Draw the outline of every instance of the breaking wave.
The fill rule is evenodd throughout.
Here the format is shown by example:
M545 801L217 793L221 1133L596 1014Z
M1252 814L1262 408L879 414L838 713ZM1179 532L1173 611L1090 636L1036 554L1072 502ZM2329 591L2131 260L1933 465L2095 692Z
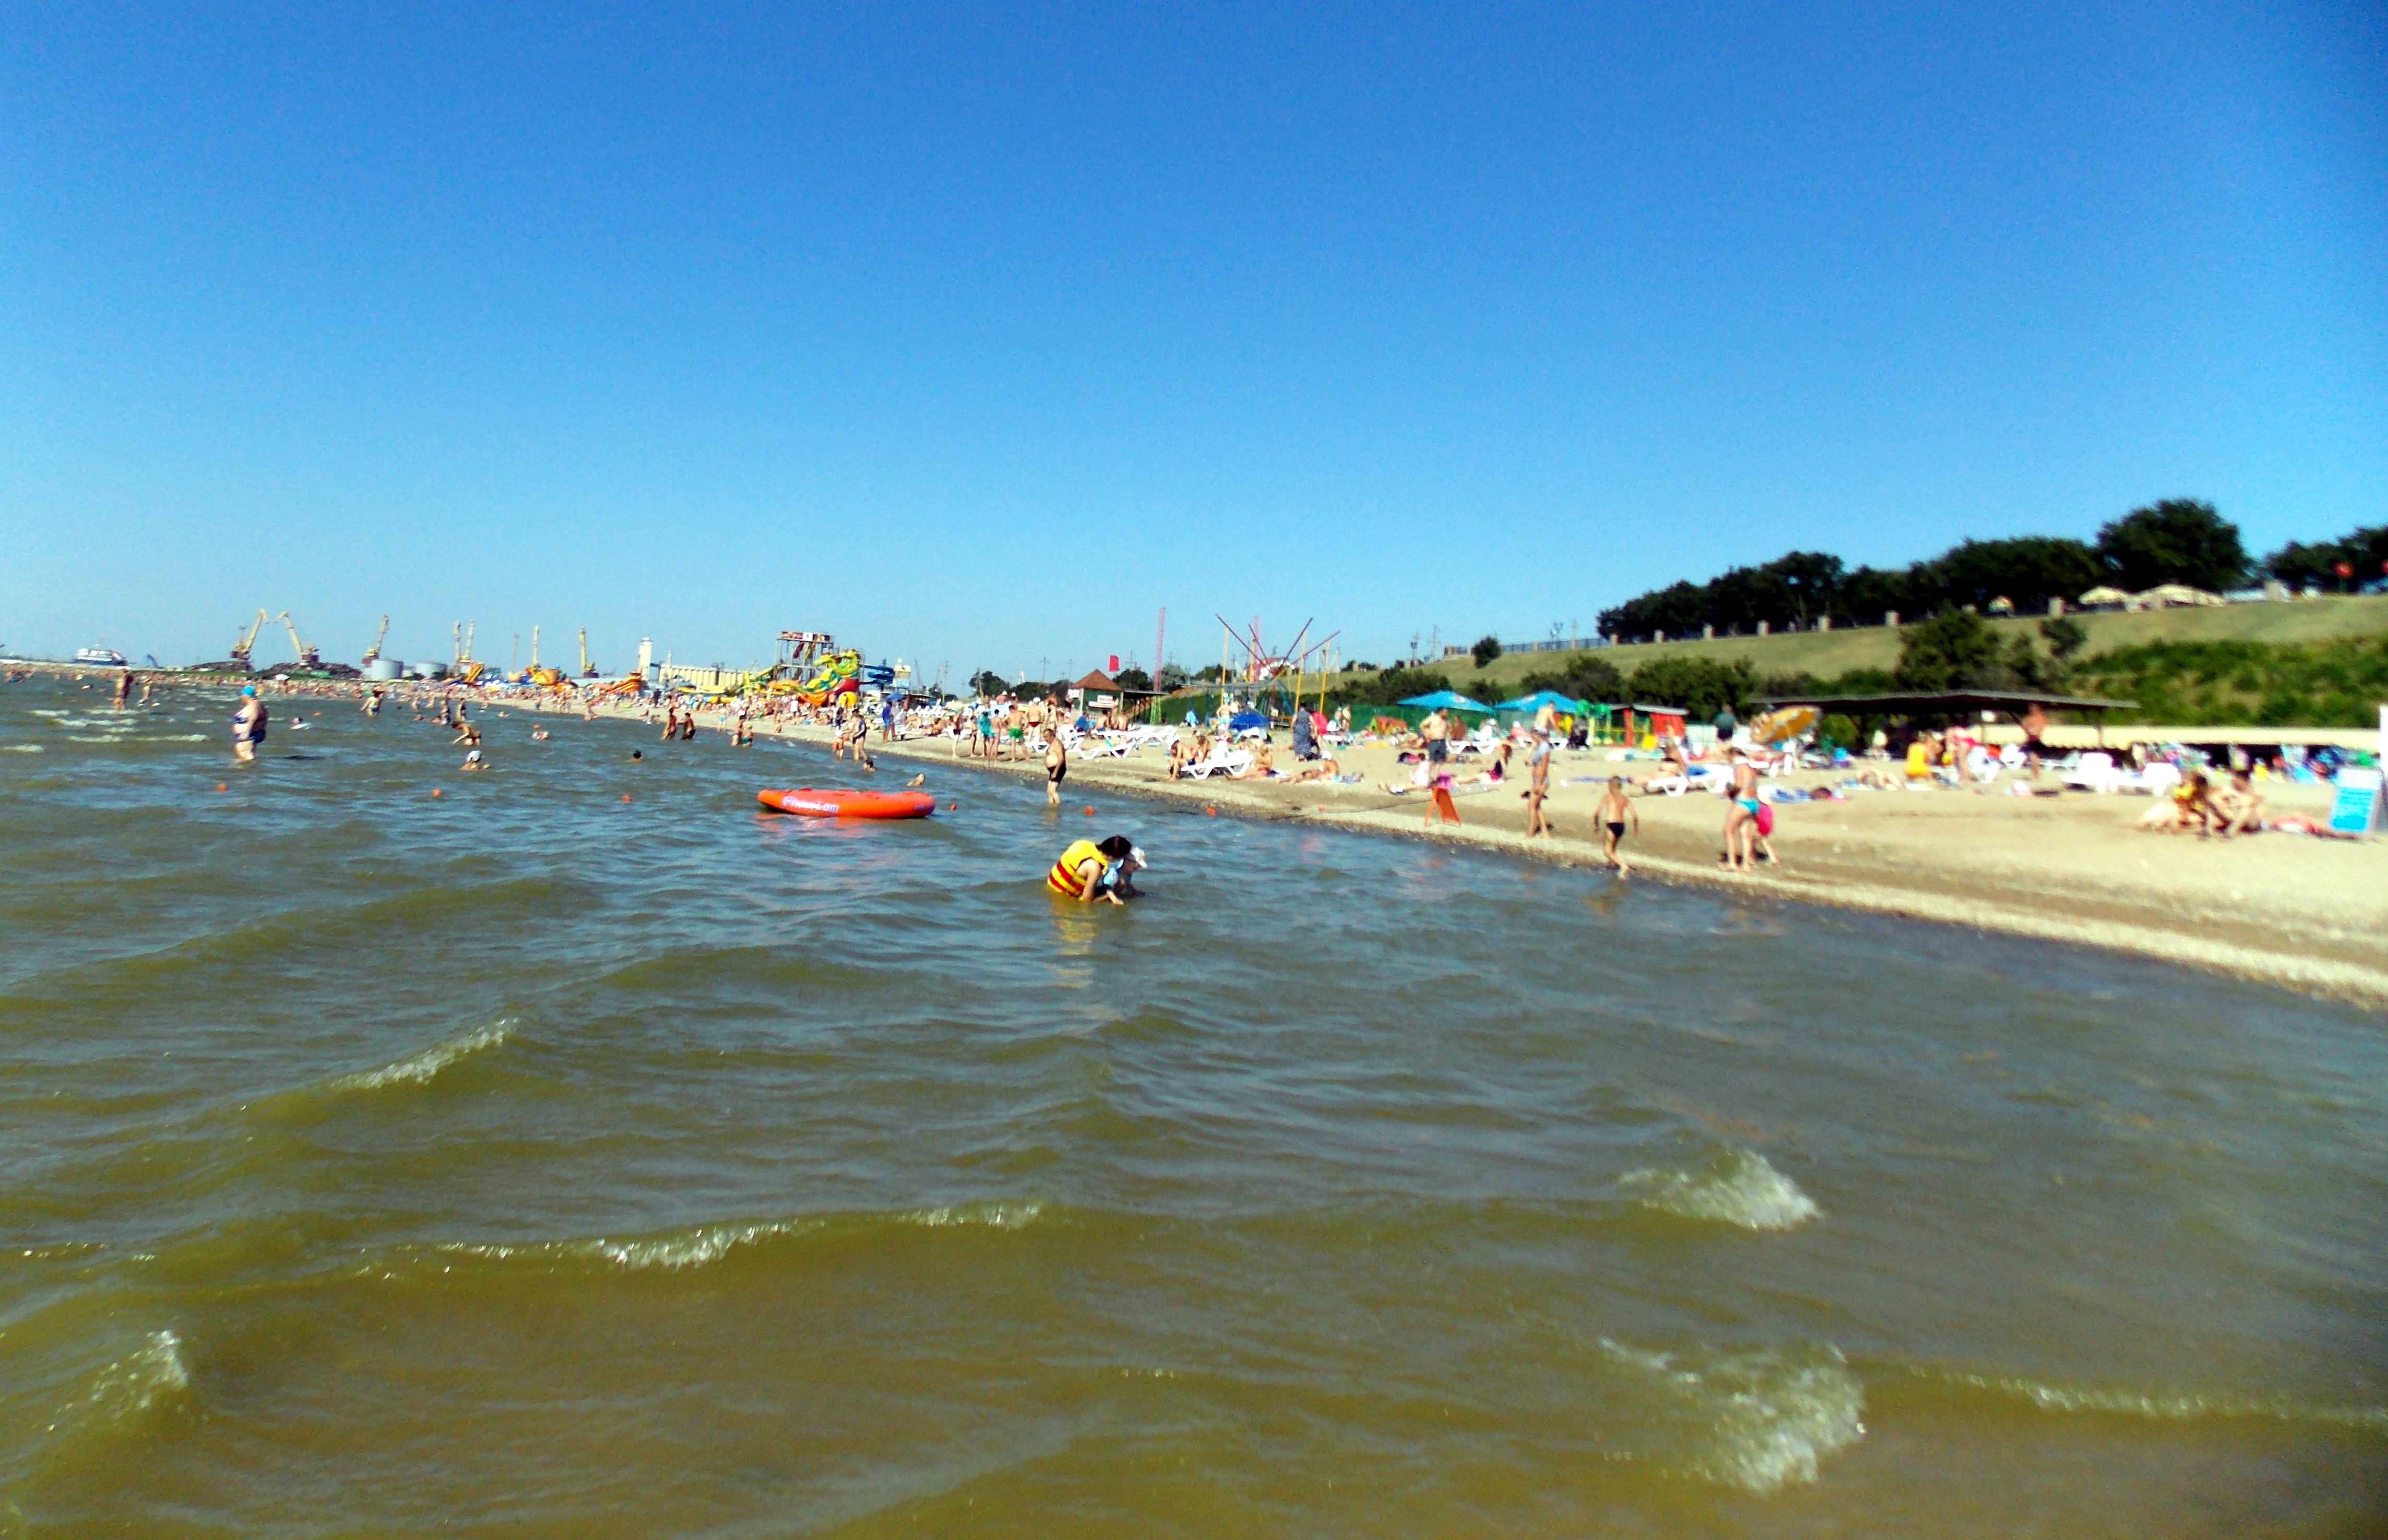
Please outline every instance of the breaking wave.
M1830 1344L1801 1344L1742 1351L1645 1352L1602 1337L1600 1346L1612 1361L1635 1372L1658 1393L1663 1418L1682 1433L1687 1445L1678 1456L1682 1469L1706 1481L1761 1496L1817 1480L1821 1460L1863 1438L1863 1383Z
M141 1348L105 1367L95 1377L86 1399L91 1409L108 1420L120 1420L145 1411L159 1402L176 1397L189 1388L190 1378L178 1336L171 1329L150 1332Z
M337 1091L371 1091L401 1082L426 1084L445 1067L462 1058L507 1041L515 1024L512 1018L505 1018L466 1034L441 1041L421 1053L374 1070L343 1076L331 1082L331 1089Z
M1817 1218L1822 1210L1796 1183L1755 1152L1733 1148L1696 1170L1645 1169L1629 1173L1620 1182L1644 1207L1692 1219L1727 1223L1756 1231L1785 1231Z
M0 751L39 753L46 751L44 745L31 743L6 745Z

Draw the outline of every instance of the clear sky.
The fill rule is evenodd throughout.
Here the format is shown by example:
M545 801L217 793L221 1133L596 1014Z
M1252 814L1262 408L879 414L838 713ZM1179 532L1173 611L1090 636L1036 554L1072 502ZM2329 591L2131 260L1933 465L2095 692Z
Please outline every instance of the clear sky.
M1413 635L1541 637L1647 587L1802 548L1900 563L1972 535L2077 534L2156 497L2211 497L2259 549L2388 519L2388 23L2380 6L50 6L17 0L0 29L0 644L54 652L101 640L172 663L219 657L257 606L291 610L328 656L354 660L387 611L393 655L444 658L451 620L476 619L485 659L541 624L551 661L585 624L601 664L623 667L641 634L683 662L751 662L781 626L831 630L878 655L1018 674L1150 656L1160 605L1180 662L1217 658L1215 611L1282 637L1313 613L1360 658L1396 655Z

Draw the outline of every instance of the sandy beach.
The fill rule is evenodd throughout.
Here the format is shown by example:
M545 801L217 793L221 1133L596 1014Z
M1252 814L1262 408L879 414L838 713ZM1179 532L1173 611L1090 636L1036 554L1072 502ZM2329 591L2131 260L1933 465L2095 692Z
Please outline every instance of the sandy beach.
M1635 879L1702 884L1767 899L1813 903L2132 953L2369 1005L2388 1004L2388 845L2267 834L2225 841L2143 832L2135 827L2149 800L2125 794L2016 798L2003 782L1994 789L1851 793L1848 800L1778 806L1772 868L1745 876L1718 869L1723 804L1712 794L1635 797L1642 829L1626 845ZM1556 837L1528 841L1518 777L1501 789L1458 794L1459 827L1431 821L1424 797L1387 795L1407 774L1390 748L1357 748L1340 761L1365 784L1168 780L1158 751L1125 760L1073 759L1069 786L1192 802L1231 815L1308 820L1416 839L1466 843L1580 866L1604 865L1593 813L1607 776L1648 774L1648 762L1615 763L1603 749L1561 753L1547 810ZM1042 777L1036 763L955 759L946 739L872 740L872 753L932 771L932 784L952 784L949 771ZM2326 817L2331 789L2271 781L2265 789L2268 811ZM757 722L758 731L826 744L827 727ZM1813 771L1785 776L1785 785L1820 788L1842 777ZM708 739L720 729L717 717L701 716Z

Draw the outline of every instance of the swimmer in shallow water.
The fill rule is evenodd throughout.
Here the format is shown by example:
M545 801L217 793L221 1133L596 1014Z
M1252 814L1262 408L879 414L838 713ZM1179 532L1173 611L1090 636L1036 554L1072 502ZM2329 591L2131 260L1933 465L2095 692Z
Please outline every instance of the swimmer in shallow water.
M1136 890L1126 883L1126 873L1113 877L1114 868L1125 865L1131 872L1140 862L1140 852L1125 837L1115 835L1098 843L1079 839L1065 849L1047 877L1048 890L1078 903L1104 902L1123 905L1122 886L1127 895L1134 896Z

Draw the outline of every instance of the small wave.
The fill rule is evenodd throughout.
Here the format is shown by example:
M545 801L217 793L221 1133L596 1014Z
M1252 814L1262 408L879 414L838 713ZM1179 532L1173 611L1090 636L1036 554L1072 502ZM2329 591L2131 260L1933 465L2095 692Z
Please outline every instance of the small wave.
M603 1262L628 1270L654 1269L676 1270L712 1264L737 1248L774 1239L887 1223L933 1228L972 1225L1008 1230L1026 1227L1044 1210L1041 1203L991 1203L934 1207L882 1215L825 1215L779 1221L706 1225L649 1236L522 1243L449 1243L436 1248L442 1254L503 1261L518 1259Z
M519 1243L448 1243L438 1248L443 1253L496 1260L518 1259L601 1260L629 1270L654 1268L675 1270L712 1263L736 1247L776 1236L795 1234L820 1228L822 1220L807 1220L754 1224L705 1226L658 1236L621 1240L601 1237L586 1240Z
M95 1378L86 1399L92 1408L105 1418L115 1421L143 1412L160 1401L175 1397L189 1388L190 1378L178 1336L171 1329L150 1332L141 1348L105 1367Z
M894 1216L899 1223L931 1227L981 1225L1000 1229L1019 1229L1035 1221L1043 1211L1043 1204L1035 1202L1016 1203L991 1203L935 1207L910 1211Z
M1821 1209L1796 1183L1755 1152L1733 1148L1695 1171L1647 1169L1629 1173L1621 1182L1643 1206L1687 1218L1727 1223L1756 1231L1789 1231L1821 1215Z
M1863 1386L1837 1349L1828 1344L1802 1344L1738 1352L1648 1352L1602 1338L1599 1345L1615 1361L1649 1375L1691 1441L1683 1468L1701 1479L1761 1496L1817 1480L1821 1460L1863 1438Z
M2166 1394L2054 1385L2024 1378L1941 1371L1936 1376L1950 1383L2026 1400L2043 1410L2140 1417L2152 1420L2182 1421L2218 1418L2257 1418L2342 1426L2388 1434L2388 1407L2343 1407L2317 1406L2293 1400L2242 1396Z
M446 1067L465 1056L505 1042L515 1024L510 1017L457 1038L444 1041L421 1053L375 1070L343 1076L330 1083L335 1091L371 1091L404 1081L426 1085Z
M45 752L44 745L29 744L13 744L5 746L5 751L33 753Z

